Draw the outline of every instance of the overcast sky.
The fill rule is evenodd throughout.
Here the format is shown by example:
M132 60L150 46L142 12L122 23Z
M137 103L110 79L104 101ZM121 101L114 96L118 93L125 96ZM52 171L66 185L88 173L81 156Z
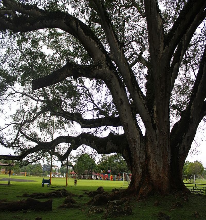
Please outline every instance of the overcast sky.
M206 133L205 128L206 124L202 121L199 126L196 135L195 140L194 140L192 145L191 152L188 156L187 160L194 162L196 160L201 161L204 167L206 168Z

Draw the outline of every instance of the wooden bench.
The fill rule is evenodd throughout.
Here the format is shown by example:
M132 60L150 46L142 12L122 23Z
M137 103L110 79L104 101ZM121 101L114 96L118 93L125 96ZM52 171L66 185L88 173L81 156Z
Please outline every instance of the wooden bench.
M51 185L50 180L51 179L44 179L43 177L42 183L42 187L44 187L44 184L47 184L47 187Z

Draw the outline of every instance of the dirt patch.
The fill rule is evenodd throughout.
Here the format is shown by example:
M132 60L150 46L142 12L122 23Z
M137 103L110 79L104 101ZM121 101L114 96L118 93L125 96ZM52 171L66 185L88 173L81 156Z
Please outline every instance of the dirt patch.
M97 206L101 206L107 204L107 203L109 200L109 195L106 193L101 193L103 194L98 194L93 197L88 203L88 205Z
M103 212L105 218L111 218L115 217L132 215L132 208L129 203L129 200L124 198L122 200L121 198L121 194L119 190L113 190L112 193L106 193L102 187L100 187L95 191L93 191L85 194L88 194L88 196L93 197L87 204L91 206L88 213L90 214L101 213Z
M95 195L104 193L105 192L103 188L104 187L99 187L99 189L98 187L96 191L85 192L85 194L86 194L90 197L94 197Z
M98 206L93 205L90 207L88 212L89 214L104 213L104 215L103 215L105 219L109 218L113 218L123 216L128 216L133 214L132 209L132 208L129 203L129 201L123 199L121 200L108 201L106 207L101 206L99 207L100 202L99 204L98 202Z
M89 209L88 213L94 215L92 214L104 213L105 209L104 211L104 208L101 207L91 206Z
M1 181L8 181L11 180L9 181L23 182L37 182L33 180L20 179L8 178L3 178L1 179L0 180Z
M63 203L58 207L67 209L72 208L81 208L83 204L79 204L73 197L80 198L84 196L82 195L78 196L69 192L63 188L64 189L53 190L49 192L43 193L31 193L33 194L24 193L21 197L28 197L19 201L9 202L5 200L0 200L0 211L17 211L22 210L27 212L27 210L44 211L52 211L52 199L59 198L64 198ZM132 209L130 205L131 203L129 199L123 199L120 191L115 189L110 193L104 191L103 187L99 187L96 191L85 192L90 199L90 200L86 205L88 209L88 214L93 215L98 213L102 213L103 218L114 218L116 217L132 215ZM48 199L44 202L39 201L39 199Z
M76 202L72 197L68 196L69 197L66 197L62 205L60 205L60 208L79 208L79 205L76 204Z
M133 214L132 209L129 203L129 201L123 199L121 200L109 201L107 204L107 208L105 209L105 213L104 217L107 218L111 218L123 216L128 216Z
M109 200L109 195L108 193L104 191L103 187L99 187L96 191L86 192L86 193L89 197L93 197L92 198L88 203L88 205L97 206L99 206L107 204L107 203Z
M90 197L92 197L92 198L88 203L88 205L99 206L105 205L110 201L116 200L120 200L121 199L121 195L120 191L115 189L110 193L104 191L103 187L99 187L96 191L88 192L85 193Z
M61 189L59 190L58 190L46 193L34 193L30 194L26 193L21 196L24 197L29 197L28 199L22 200L12 202L4 200L1 200L0 203L0 211L13 211L26 210L45 211L51 211L52 209L52 198L59 198L66 197L66 198L62 207L68 208L69 207L78 207L78 206L75 201L71 197L75 195L69 192L65 189ZM36 199L49 199L49 200L42 202Z

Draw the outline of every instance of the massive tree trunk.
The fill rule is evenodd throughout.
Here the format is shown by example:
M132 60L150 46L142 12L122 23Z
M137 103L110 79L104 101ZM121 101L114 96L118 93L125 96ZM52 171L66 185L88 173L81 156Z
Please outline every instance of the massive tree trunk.
M152 193L158 192L164 194L168 193L172 190L171 184L171 180L172 176L170 170L171 172L171 153L170 146L169 133L168 129L166 130L154 127L154 130L152 134L146 132L145 136L140 138L135 137L137 141L130 142L130 155L127 161L129 161L132 174L132 179L130 184L128 190L140 196L145 196ZM167 121L160 125L163 127L167 126Z
M146 196L150 194L158 192L162 194L164 194L169 193L171 189L170 182L170 173L169 171L170 165L168 162L168 157L171 155L165 155L165 157L160 159L160 155L164 153L160 151L158 146L151 142L147 142L145 147L145 151L144 152L145 156L141 158L141 161L135 160L133 161L133 165L131 169L132 171L132 179L128 189L133 193L134 193L141 197L142 196ZM154 154L153 157L150 156L151 150L151 148Z
M139 196L140 197L146 196L150 194L156 193L165 194L169 193L173 191L183 191L186 189L183 183L182 178L182 173L183 163L180 164L182 165L180 168L179 153L171 152L170 149L169 144L164 146L160 143L164 142L168 142L168 139L164 137L160 137L159 140L154 140L156 141L150 139L146 137L141 143L140 152L131 152L130 163L131 167L132 177L131 182L128 189L131 193ZM135 155L142 155L139 157L133 155ZM185 161L185 159L181 161Z

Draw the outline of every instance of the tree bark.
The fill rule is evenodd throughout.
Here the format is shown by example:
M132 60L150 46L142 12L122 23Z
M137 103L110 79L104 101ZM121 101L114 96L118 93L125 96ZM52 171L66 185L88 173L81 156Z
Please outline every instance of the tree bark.
M131 170L132 174L132 178L128 190L133 194L135 193L138 197L142 197L158 192L162 194L169 193L171 188L170 184L169 165L169 154L166 154L164 148L160 148L157 143L155 143L147 138L141 144L141 151L140 156L137 160L137 158L132 159ZM131 154L136 155L137 153L136 151ZM161 156L164 155L164 157Z
M163 195L168 194L175 191L188 191L183 182L182 177L182 171L184 163L186 156L181 158L179 156L179 152L174 150L172 151L166 151L167 147L159 147L159 142L163 141L164 137L163 139L155 143L150 140L145 140L145 144L141 143L142 147L141 154L140 152L141 157L138 158L130 157L130 160L132 176L131 182L128 188L128 192L133 195L137 195L139 199L140 198L145 197L152 194L158 193ZM130 154L137 155L137 152L133 152Z

